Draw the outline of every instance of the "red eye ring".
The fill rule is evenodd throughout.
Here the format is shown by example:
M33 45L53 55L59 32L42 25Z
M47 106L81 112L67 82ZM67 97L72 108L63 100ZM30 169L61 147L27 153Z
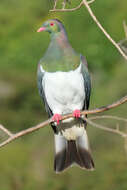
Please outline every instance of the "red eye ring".
M50 26L54 26L54 23L50 23Z

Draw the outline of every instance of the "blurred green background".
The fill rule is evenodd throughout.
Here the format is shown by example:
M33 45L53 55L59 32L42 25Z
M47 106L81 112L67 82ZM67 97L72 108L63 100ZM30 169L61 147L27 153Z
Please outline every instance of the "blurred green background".
M111 103L116 100L127 94L127 63L97 27L89 15L85 7L75 12L65 13L50 13L49 10L53 5L52 0L31 0L27 1L23 0L1 0L0 3L0 122L14 133L32 126L48 118L38 94L36 76L37 64L39 60L43 55L49 44L49 35L46 33L37 33L36 31L47 18L58 18L64 23L72 46L79 52L86 56L91 74L92 80L92 92L90 109ZM53 133L50 127L47 127L21 138L10 144L0 150L0 190L33 190L37 189L52 190L65 190L69 189L78 190L86 189L95 190L127 190L127 155L124 148L124 142L122 138L116 135L93 128L95 127L87 126L92 151L96 166L96 170L93 172L84 171L77 167L73 167L60 175L56 175L53 170L54 145ZM127 20L127 4L126 0L118 1L120 0L96 0L91 7L99 20L115 40L118 41L124 38L124 33L122 24L123 20ZM127 117L127 105L125 104L117 108L106 113L123 117ZM117 123L104 119L101 123L110 127L115 127ZM121 122L120 125L121 129L125 129L125 124ZM77 1L73 1L71 6L76 6ZM6 137L1 132L1 141Z

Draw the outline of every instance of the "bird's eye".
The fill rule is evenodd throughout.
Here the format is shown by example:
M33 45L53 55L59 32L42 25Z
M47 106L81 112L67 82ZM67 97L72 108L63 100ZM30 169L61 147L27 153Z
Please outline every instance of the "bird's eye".
M50 23L50 26L54 26L54 23Z

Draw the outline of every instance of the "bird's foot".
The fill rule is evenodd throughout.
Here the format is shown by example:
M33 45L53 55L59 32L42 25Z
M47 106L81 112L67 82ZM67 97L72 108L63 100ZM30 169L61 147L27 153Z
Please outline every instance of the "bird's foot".
M73 117L78 118L80 118L81 115L80 110L77 109L73 111Z
M57 123L58 126L59 124L59 123L62 118L60 114L54 114L52 118L53 121Z

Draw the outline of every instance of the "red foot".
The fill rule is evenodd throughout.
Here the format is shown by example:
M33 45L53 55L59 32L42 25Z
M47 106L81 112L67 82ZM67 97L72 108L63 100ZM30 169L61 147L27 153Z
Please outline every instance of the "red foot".
M76 109L75 111L74 109L73 116L73 117L78 118L80 118L81 115L80 110Z
M58 123L56 124L59 125L59 122L62 118L60 114L54 114L52 118L53 121Z

